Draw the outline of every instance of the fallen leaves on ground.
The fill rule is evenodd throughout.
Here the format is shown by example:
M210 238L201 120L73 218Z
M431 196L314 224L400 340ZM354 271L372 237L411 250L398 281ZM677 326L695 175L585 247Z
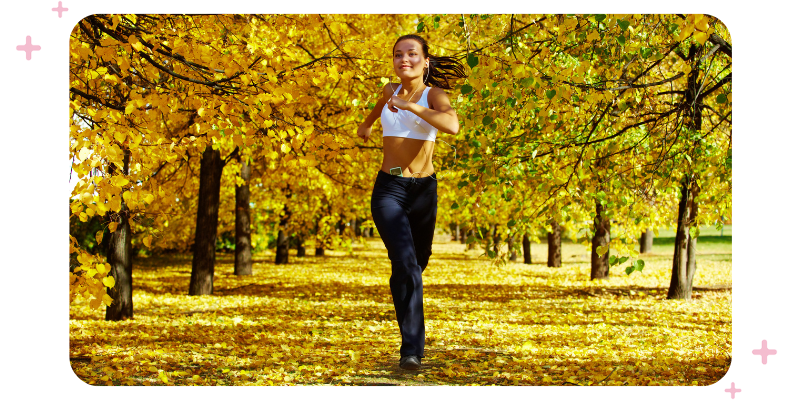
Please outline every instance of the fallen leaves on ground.
M391 267L380 239L369 239L351 255L329 251L327 257L292 257L290 265L272 265L273 255L256 256L252 276L233 276L233 258L219 254L212 296L187 296L192 261L187 255L137 260L134 269L134 319L120 322L103 321L104 310L92 310L80 300L70 306L70 360L77 376L92 385L711 385L723 377L729 367L731 350L731 252L705 254L700 246L693 301L665 300L670 276L670 255L667 251L648 255L645 271L627 276L623 267L612 267L610 280L589 281L588 255L582 245L563 244L564 265L560 268L546 267L546 244L533 245L534 265L513 262L496 267L458 243L434 244L434 254L423 276L427 344L422 370L410 372L398 369L400 339L388 284Z

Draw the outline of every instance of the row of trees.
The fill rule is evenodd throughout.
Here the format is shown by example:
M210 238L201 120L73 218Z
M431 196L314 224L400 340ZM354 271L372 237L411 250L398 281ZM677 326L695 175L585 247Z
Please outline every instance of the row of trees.
M250 274L251 227L273 226L277 236L276 262L288 262L289 237L312 238L320 249L342 246L341 221L371 221L368 207L372 179L380 164L380 135L365 144L356 144L355 128L374 105L382 87L392 78L390 48L397 36L416 30L429 39L435 55L459 56L468 67L469 79L458 84L450 98L460 117L461 131L454 137L445 137L435 162L440 180L439 225L463 224L471 242L485 232L516 247L542 226L558 236L558 227L591 233L579 239L591 246L593 279L608 277L610 250L631 260L627 271L643 268L636 249L640 235L649 228L678 223L670 298L690 298L698 223L719 223L731 213L731 44L724 25L707 15L227 15L205 16L153 15L92 15L79 22L71 35L71 153L77 178L70 216L85 222L97 214L105 223L95 238L106 246L106 263L70 238L80 266L71 273L71 292L107 305L107 320L132 317L131 282L133 249L193 251L190 294L212 294L217 229L235 232L237 274ZM494 247L487 252L491 258L507 258ZM610 237L612 219L616 237Z

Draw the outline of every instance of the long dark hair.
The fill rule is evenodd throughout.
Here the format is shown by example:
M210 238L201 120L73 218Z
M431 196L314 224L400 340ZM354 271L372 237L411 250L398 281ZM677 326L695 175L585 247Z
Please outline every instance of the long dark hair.
M458 60L452 57L442 56L433 56L429 54L429 47L427 41L418 35L408 34L398 38L393 47L393 50L400 41L408 39L413 39L422 45L423 58L429 58L430 68L426 67L423 70L423 76L426 84L444 89L451 89L450 80L458 78L467 78L464 68Z

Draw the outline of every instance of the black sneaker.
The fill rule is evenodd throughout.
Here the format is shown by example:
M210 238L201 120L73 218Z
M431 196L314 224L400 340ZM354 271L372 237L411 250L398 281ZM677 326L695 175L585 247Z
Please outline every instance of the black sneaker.
M421 362L419 357L415 355L408 355L410 356L405 356L400 359L399 366L400 368L408 370L418 370L421 366Z

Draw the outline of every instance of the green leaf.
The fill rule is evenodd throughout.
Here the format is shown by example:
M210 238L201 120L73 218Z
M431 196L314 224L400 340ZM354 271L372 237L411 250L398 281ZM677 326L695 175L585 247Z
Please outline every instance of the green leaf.
M461 87L461 92L464 96L465 95L473 91L473 87L468 84L466 84Z
M468 185L469 183L465 181L460 181L458 184L458 188L460 189Z
M630 267L630 266L626 268L625 271L626 274L629 275L634 271L634 267Z
M451 209L455 209L459 208L459 206L457 202L453 202L452 206L451 204Z
M628 257L621 257L620 259L619 257L618 264L622 265L620 264L622 264L628 260L630 258Z
M641 56L646 59L647 59L651 56L652 52L652 49L648 48L641 48L640 51Z
M425 27L424 22L425 21L421 21L417 26L417 31L418 33L423 31Z
M510 220L507 224L508 227L510 228L516 225L516 220L512 220L514 219Z
M626 39L624 35L620 35L616 37L616 39L619 44L624 46L626 41Z
M507 103L509 107L514 107L516 103L516 98L512 97L508 97L506 100L506 104Z
M489 125L492 121L493 120L491 116L487 115L482 119L482 123L485 127L485 125Z
M470 175L469 179L472 183L473 182L477 181L479 177L476 175Z
M606 17L606 15L604 14L597 14L594 16L597 23L602 22Z
M474 53L470 53L467 57L467 64L471 67L469 68L473 68L478 65L478 58Z
M645 265L644 261L640 259L635 262L635 270L641 272L643 269Z
M490 250L487 252L489 257L490 258L494 259L496 257L496 253L493 251Z
M534 79L531 77L527 77L521 80L520 81L520 85L527 87L529 87L534 83Z
M616 265L618 262L618 258L615 256L613 255L609 257L609 265L612 266Z
M628 21L622 20L617 20L618 25L619 25L622 30L622 31L626 31L628 28L630 24Z
M547 90L545 93L547 98L550 99L551 99L555 96L556 92L555 90Z
M723 93L716 96L716 102L719 104L723 104L727 103L727 95Z

